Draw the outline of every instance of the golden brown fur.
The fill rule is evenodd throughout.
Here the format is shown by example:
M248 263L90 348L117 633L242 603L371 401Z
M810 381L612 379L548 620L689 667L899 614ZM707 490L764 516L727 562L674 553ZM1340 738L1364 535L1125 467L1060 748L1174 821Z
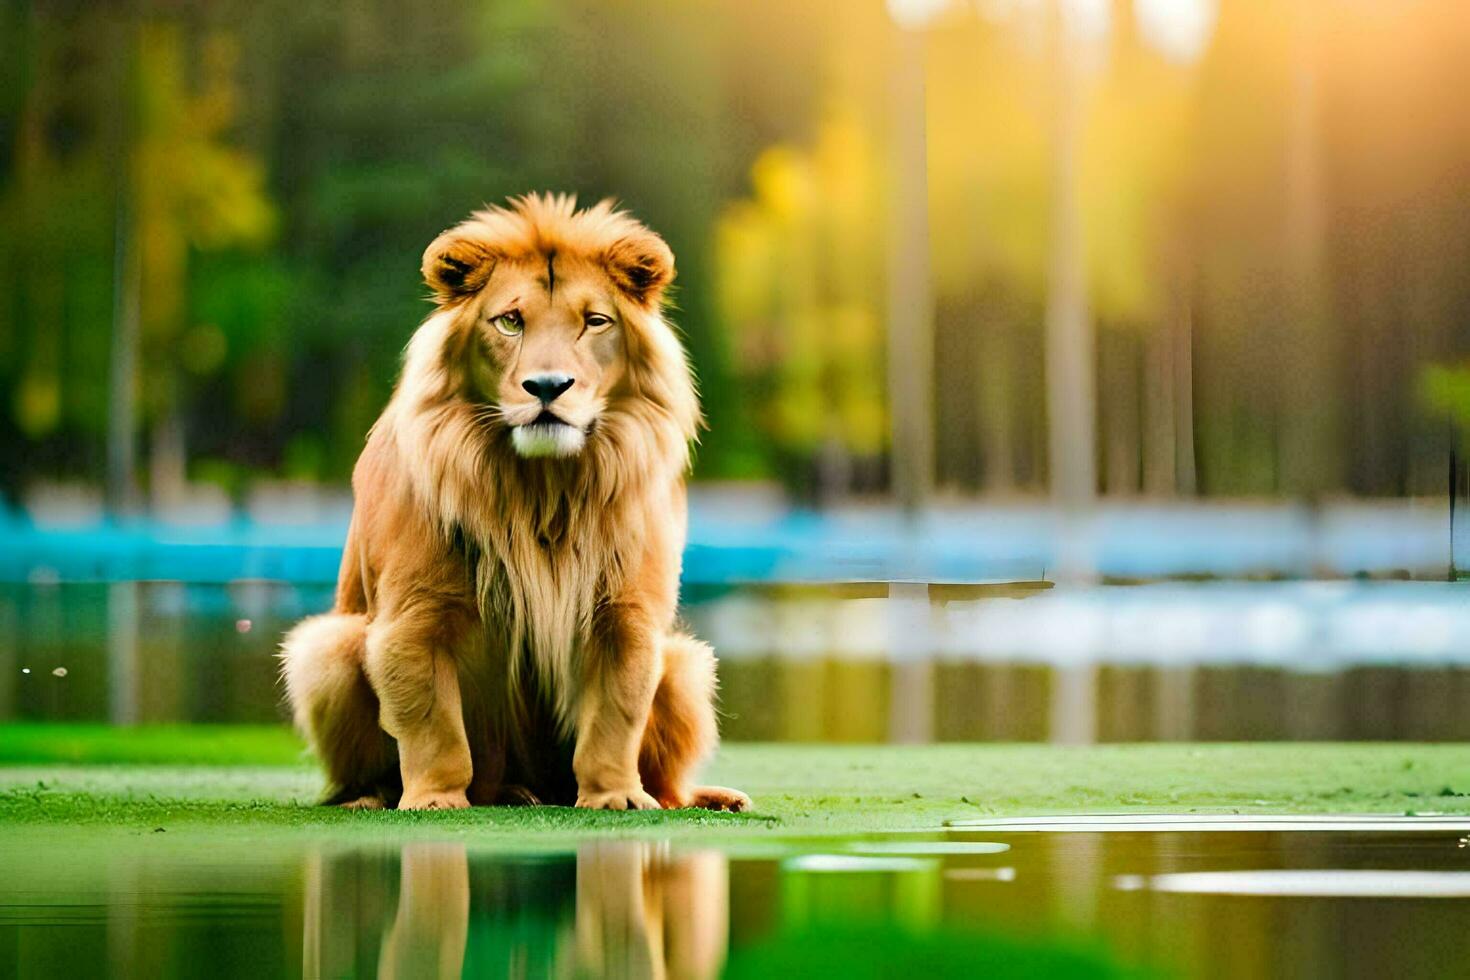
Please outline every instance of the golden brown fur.
M409 343L399 387L371 433L354 474L355 503L333 612L300 623L282 645L283 674L296 719L327 769L331 803L420 809L537 800L615 809L697 805L740 810L750 802L736 791L691 786L692 772L715 746L714 659L708 646L674 629L685 525L684 476L700 412L682 348L661 315L662 293L673 277L673 258L662 239L606 202L579 212L569 197L531 197L478 213L436 239L424 255L423 272L438 305ZM546 378L561 379L553 389L535 387Z

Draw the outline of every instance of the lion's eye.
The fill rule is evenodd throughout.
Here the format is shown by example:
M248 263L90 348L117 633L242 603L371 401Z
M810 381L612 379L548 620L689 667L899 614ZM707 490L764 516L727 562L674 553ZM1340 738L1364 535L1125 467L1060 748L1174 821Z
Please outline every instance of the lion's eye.
M500 333L509 336L516 336L522 332L524 325L522 317L518 310L512 310L492 318L492 322Z
M587 329L596 330L608 326L613 322L611 318L605 315L598 313L587 313L584 318L584 323Z

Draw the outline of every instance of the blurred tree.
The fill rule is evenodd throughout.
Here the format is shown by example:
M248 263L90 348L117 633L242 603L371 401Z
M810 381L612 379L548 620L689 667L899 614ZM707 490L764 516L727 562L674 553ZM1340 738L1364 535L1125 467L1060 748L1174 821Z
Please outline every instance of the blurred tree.
M0 363L0 442L26 452L4 452L0 485L12 489L38 475L96 475L105 420L109 326L128 319L133 297L142 320L145 410L158 447L160 485L180 476L182 430L198 471L242 485L236 474L289 470L295 476L343 479L392 381L404 341L426 310L416 268L423 243L475 206L529 190L573 190L588 201L616 195L669 239L679 257L682 307L674 317L686 330L713 429L699 463L703 474L760 472L765 451L743 419L743 401L730 386L728 336L717 327L708 231L761 144L805 130L816 68L808 36L822 20L814 10L790 15L790 42L758 63L746 57L781 4L654 3L508 0L490 4L364 0L347 16L314 4L182 2L148 14L130 3L81 8L38 2L3 8L0 108L0 282L11 285L0 305L0 345L13 356ZM733 80L746 92L738 104L722 88ZM275 223L279 245L259 247Z
M1224 495L1272 492L1276 484L1274 409L1277 400L1275 344L1270 322L1280 304L1276 272L1281 266L1280 236L1269 233L1273 225L1279 227L1279 206L1263 214L1260 203L1280 200L1280 118L1260 110L1279 103L1284 75L1277 14L1266 5L1248 0L1223 6L1213 43L1205 56L1191 150L1191 177L1184 219L1190 251L1197 265L1196 396L1201 487Z
M1087 52L1077 10L1060 0L1054 0L1047 6L1046 31L1052 83L1052 126L1050 208L1045 325L1046 408L1049 438L1048 474L1053 502L1065 512L1078 513L1091 506L1096 492L1096 424L1095 325L1086 254L1087 228L1081 184L1082 143L1085 118ZM1082 578L1092 576L1091 557L1069 543L1080 536L1065 535L1057 573L1063 577Z
M1454 93L1463 90L1470 65L1470 19L1456 0L1426 0L1410 5L1354 5L1333 11L1321 38L1322 156L1327 169L1325 261L1332 316L1328 326L1342 357L1337 381L1344 434L1341 452L1346 490L1361 494L1439 494L1442 490L1446 439L1442 414L1425 412L1419 391L1432 383L1436 365L1462 366L1470 344L1470 283L1462 272L1470 262L1470 127Z
M1099 405L1103 488L1109 493L1129 495L1144 489L1169 496L1194 482L1188 465L1192 439L1188 406L1180 400L1188 394L1189 359L1187 263L1176 217L1184 200L1188 140L1194 102L1195 65L1144 42L1133 0L1112 0L1105 59L1089 98L1081 163L1089 290L1099 321Z
M1040 21L1003 19L954 10L931 32L927 86L930 121L930 215L937 310L936 372L939 421L938 479L959 489L981 488L993 493L1042 488L1046 477L1045 418L1040 322L1044 305L1050 138L1048 127L1049 72L1040 41Z
M403 343L427 310L416 264L425 243L472 208L530 190L570 190L587 202L613 195L667 237L679 258L677 322L685 329L712 429L700 458L701 474L750 472L760 452L741 416L741 401L730 387L726 336L716 329L707 238L716 211L738 179L757 142L716 90L729 56L724 28L755 31L770 2L730 10L713 2L595 3L579 0L469 4L433 0L408 7L383 0L367 0L347 20L317 9L279 8L278 18L258 25L256 64L267 99L257 125L272 162L272 186L282 206L284 250L275 266L220 269L230 289L271 297L272 327L259 329L231 370L236 429L206 447L211 454L239 454L242 445L255 465L278 466L288 445L298 474L340 478L350 468L365 432L387 397ZM805 112L789 90L779 94L791 116Z
M390 387L405 338L426 311L416 265L424 242L477 204L535 188L615 195L666 235L680 259L678 324L685 330L710 420L698 476L780 475L794 489L882 489L887 438L883 332L890 157L888 21L882 1L500 0L489 2L358 0L347 11L283 0L86 4L33 0L0 6L0 491L12 496L37 478L98 479L109 421L115 445L130 445L132 411L108 410L113 324L139 319L140 423L152 431L159 491L183 472L240 489L261 476L343 480ZM1106 45L1089 56L1076 133L1079 302L1096 317L1098 349L1081 385L1096 385L1102 486L1109 493L1318 496L1439 492L1448 392L1470 342L1470 128L1454 96L1467 80L1470 23L1459 0L1293 7L1289 17L1268 0L1223 0L1202 58L1192 62L1133 24L1178 23L1186 0L1111 0L1067 9L1110 13ZM1055 206L1047 3L950 3L926 29L925 119L935 346L936 479L958 491L1039 492L1049 480L1043 339Z
M1326 264L1327 206L1322 129L1322 34L1329 11L1317 0L1298 0L1288 17L1287 73L1283 200L1284 303L1281 312L1281 427L1277 450L1282 486L1291 493L1313 499L1341 485L1343 461L1340 400L1322 395L1339 389L1340 345L1330 322L1332 312Z
M120 87L125 68L124 19L111 7L66 11L37 3L0 8L0 268L0 447L0 492L15 487L24 474L100 471L100 435L106 416L106 362L112 245L112 205L119 121L107 108L107 98Z
M753 198L731 205L718 225L719 295L724 315L737 340L737 361L757 410L757 419L784 464L777 468L797 485L813 486L820 497L841 495L854 486L853 466L877 460L887 441L882 365L882 207L879 166L873 142L851 107L833 106L810 151L784 145L765 150L752 167Z
M200 85L192 92L188 80L186 33L178 24L148 22L139 27L137 69L138 109L131 172L133 230L138 256L138 287L146 415L152 419L150 491L156 505L167 505L180 497L186 477L183 371L209 373L223 361L225 339L216 325L189 323L186 292L189 253L266 244L274 229L275 213L264 193L262 162L225 142L237 113L239 94L234 76L239 52L235 41L221 33L203 38L198 48Z
M1448 365L1430 364L1425 367L1420 378L1419 393L1424 405L1428 410L1449 420L1454 424L1462 440L1470 439L1470 364ZM1470 449L1470 443L1460 445L1462 449Z

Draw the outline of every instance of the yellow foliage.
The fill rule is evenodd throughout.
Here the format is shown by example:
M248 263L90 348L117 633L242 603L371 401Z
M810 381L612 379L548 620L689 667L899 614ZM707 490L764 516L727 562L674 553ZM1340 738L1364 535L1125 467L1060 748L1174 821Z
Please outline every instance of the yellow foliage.
M133 158L133 184L143 281L142 308L145 327L154 337L171 338L181 330L188 248L209 250L265 244L275 231L276 214L265 192L265 171L259 160L225 142L237 112L238 90L234 78L238 52L234 41L222 35L205 41L200 54L200 89L189 91L183 30L175 23L150 23L139 29L139 131Z
M60 421L61 395L59 380L54 374L32 371L23 378L16 390L14 412L17 423L22 432L33 438L48 434L54 430Z
M180 347L181 359L184 367L193 373L204 375L213 372L223 364L228 350L228 341L223 331L218 325L211 323L202 323L192 327L184 334Z
M737 366L761 397L755 411L768 436L780 447L804 453L831 441L856 454L880 453L886 441L886 413L883 406L881 261L884 242L880 177L873 140L851 108L836 105L827 113L810 148L779 145L763 151L751 168L752 197L730 204L715 227L719 307L732 333Z

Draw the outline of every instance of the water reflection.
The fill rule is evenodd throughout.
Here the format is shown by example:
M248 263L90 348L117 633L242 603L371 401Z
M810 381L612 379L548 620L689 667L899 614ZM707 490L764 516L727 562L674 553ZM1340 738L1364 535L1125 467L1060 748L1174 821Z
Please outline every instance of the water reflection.
M856 742L990 741L1115 742L1185 740L1470 740L1470 610L1458 585L1411 583L1219 583L1049 591L1020 599L949 586L906 585L855 590L757 589L692 592L684 614L720 650L724 737L730 740ZM330 590L254 581L217 586L171 582L0 586L0 720L263 722L284 720L272 653L284 629L330 602Z
M0 845L0 977L470 977L737 977L926 975L1131 976L1444 976L1461 974L1469 959L1470 855L1458 846L1465 823L1378 821L1348 830L1345 823L1260 825L1220 832L1204 821L1044 829L1041 822L866 839L763 842L758 852L685 851L645 841L592 841L559 853L509 854L480 851L471 840L445 840L356 846L170 833L110 837L99 831L14 830Z
M399 855L357 850L315 852L306 859L301 972L306 977L375 975L386 980L421 977L498 976L568 976L705 978L718 975L726 959L729 915L727 862L719 852L673 853L666 844L616 841L585 844L572 856L475 859L464 843L419 842L405 845Z

